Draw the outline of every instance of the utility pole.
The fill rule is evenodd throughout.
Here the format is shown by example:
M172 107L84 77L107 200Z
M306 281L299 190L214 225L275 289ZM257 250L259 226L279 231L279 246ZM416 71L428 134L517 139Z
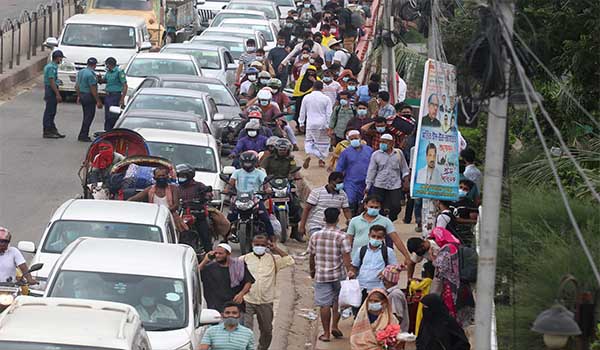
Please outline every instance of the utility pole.
M505 48L502 53L506 86L504 94L490 99L488 117L483 191L485 195L483 197L480 240L479 245L479 254L478 273L476 293L476 308L475 313L476 337L475 350L491 350L491 332L497 256L497 245L499 226L505 144L505 136L507 125L507 114L510 74L510 61ZM491 5L501 17L499 21L503 22L509 32L509 37L512 38L514 15L514 5L513 0L489 0Z
M383 42L382 63L382 81L386 82L387 91L392 95L394 99L397 97L396 93L395 72L395 65L394 48L387 45L385 41ZM393 7L392 0L383 0L383 32L391 33L393 29L392 26L392 21L391 17L393 12L392 7Z

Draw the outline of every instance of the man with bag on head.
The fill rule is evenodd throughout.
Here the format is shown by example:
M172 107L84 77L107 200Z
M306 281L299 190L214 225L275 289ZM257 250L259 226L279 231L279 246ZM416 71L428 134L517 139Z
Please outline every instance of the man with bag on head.
M260 332L259 344L256 350L268 350L272 340L273 316L273 303L275 296L277 274L280 270L294 265L294 259L276 245L268 240L266 236L262 235L256 235L253 239L253 252L240 257L246 264L250 272L255 279L255 282L250 289L249 293L244 296L246 311L244 315L244 325L253 330L254 315L256 315Z
M315 303L320 309L320 316L324 333L318 337L320 341L329 342L331 334L337 338L344 336L338 327L340 316L338 309L338 297L341 286L340 281L346 278L346 270L348 278L354 278L355 274L352 268L350 255L351 247L343 232L337 228L340 212L338 208L329 208L324 211L325 221L325 227L311 236L308 247L310 275L314 280L314 293Z

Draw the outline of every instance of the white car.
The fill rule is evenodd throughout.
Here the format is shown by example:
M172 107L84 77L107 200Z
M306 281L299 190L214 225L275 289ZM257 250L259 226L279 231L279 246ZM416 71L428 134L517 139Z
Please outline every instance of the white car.
M194 44L207 45L212 45L225 47L231 54L236 64L238 60L242 53L246 52L246 37L237 37L233 35L222 33L215 32L208 34L194 37L191 42ZM209 30L210 28L206 29Z
M231 0L225 9L241 10L245 10L260 11L264 12L267 17L279 30L281 23L281 13L279 8L277 4L273 1L251 0Z
M218 323L220 319L218 312L204 308L201 284L196 253L190 246L179 244L168 245L151 242L128 240L84 238L75 241L64 251L50 277L44 297L56 297L110 301L124 303L134 307L139 314L154 350L169 350L198 349L206 324ZM155 307L150 317L147 310L151 305Z
M125 304L113 302L90 300L81 300L62 298L39 298L28 296L19 296L7 310L0 315L0 349L9 349L31 350L38 349L78 349L82 350L91 349L151 350L150 341L135 308Z
M148 203L108 200L71 199L62 204L53 214L41 238L37 249L33 242L27 241L18 242L18 250L29 253L35 253L31 264L43 263L42 269L31 274L41 283L31 287L34 292L45 288L47 278L63 250L72 242L81 236L109 238L133 239L159 242L174 243L178 242L175 225L171 213L166 207Z
M232 28L237 30L244 29L249 29L256 30L262 33L267 43L263 50L268 51L276 46L277 36L278 31L275 25L271 22L267 20L241 19L225 19L220 23L219 28Z
M223 20L228 19L239 19L237 18L246 19L259 19L266 20L268 19L264 13L260 11L244 10L221 10L213 19L209 21L210 26L218 26Z
M115 15L79 14L71 17L65 21L64 28L58 38L51 37L46 39L44 45L52 48L61 50L66 57L58 68L59 91L69 93L75 92L76 75L78 71L86 67L88 58L93 57L99 61L96 67L96 73L105 73L104 61L109 57L113 57L117 60L117 64L124 67L133 55L141 51L151 49L150 37L144 19L140 17ZM99 86L99 92L104 92L104 83Z
M202 71L196 60L192 56L184 54L160 53L141 53L132 57L125 70L128 84L128 95L132 95L129 92L135 91L139 85L147 76L159 74L177 74L203 76Z
M259 31L248 28L226 28L221 26L217 27L208 27L201 35L193 38L192 41L193 42L206 36L212 36L216 35L231 36L237 37L244 38L244 43L249 39L254 39L256 43L256 47L264 49L267 45L267 41L263 34Z
M158 156L168 159L175 165L186 163L195 168L195 175L194 180L201 182L207 186L212 186L213 190L213 200L212 204L216 206L220 205L222 200L221 193L224 188L225 184L219 177L222 167L219 147L214 137L208 134L186 132L182 131L151 129L136 129L137 132L144 137L149 148L151 155Z

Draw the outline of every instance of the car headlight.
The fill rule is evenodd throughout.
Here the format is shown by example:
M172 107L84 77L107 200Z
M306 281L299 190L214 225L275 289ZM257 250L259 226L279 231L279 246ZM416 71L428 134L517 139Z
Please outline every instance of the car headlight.
M58 69L61 71L71 72L76 71L76 68L74 64L69 62L63 62L63 63L59 65Z
M11 305L14 300L14 296L12 294L8 293L2 293L4 294L0 294L0 305L7 306Z
M236 208L243 211L250 210L254 205L255 204L251 201L244 202L240 201L236 201L235 204Z
M177 348L176 350L193 350L193 347L191 343L192 342L188 343L182 346Z

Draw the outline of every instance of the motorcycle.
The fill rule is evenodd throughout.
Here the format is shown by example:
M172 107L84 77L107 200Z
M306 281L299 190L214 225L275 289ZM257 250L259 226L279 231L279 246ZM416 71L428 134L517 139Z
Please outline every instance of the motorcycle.
M22 276L18 276L14 282L10 279L4 282L0 282L0 312L2 312L12 304L16 298L20 295L29 295L29 285L27 281ZM43 265L42 263L38 263L31 266L29 273L34 272L42 269Z
M199 194L198 199L186 202L180 199L180 207L179 214L183 221L187 226L190 229L181 233L180 242L191 246L195 250L199 260L204 257L205 252L200 240L200 235L197 231L195 223L196 224L198 220L205 220L210 231L212 227L211 220L209 213L209 204L211 200L212 190L212 186L206 186ZM209 232L209 237L214 236Z
M273 206L273 211L280 223L281 227L281 235L280 239L282 243L286 243L288 236L288 227L292 226L290 223L290 202L296 190L295 186L293 186L293 181L285 177L275 177L268 181L273 191L271 199ZM291 171L290 176L301 170L301 167L297 167ZM297 229L297 224L293 224L292 230Z

